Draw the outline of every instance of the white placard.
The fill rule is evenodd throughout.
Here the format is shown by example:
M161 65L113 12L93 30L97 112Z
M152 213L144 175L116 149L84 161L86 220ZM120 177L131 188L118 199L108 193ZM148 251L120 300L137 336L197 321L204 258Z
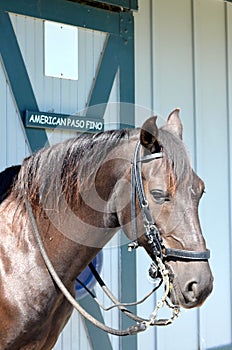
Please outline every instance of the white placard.
M59 23L48 21L44 21L44 46L45 48L44 52L45 60L44 58L45 66L45 75L53 77L76 80L78 79L78 30L76 27Z

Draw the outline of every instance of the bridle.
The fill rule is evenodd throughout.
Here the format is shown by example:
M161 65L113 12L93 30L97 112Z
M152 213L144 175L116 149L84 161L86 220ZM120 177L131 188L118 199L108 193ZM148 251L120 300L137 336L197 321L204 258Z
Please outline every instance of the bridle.
M129 246L130 250L139 247L136 220L137 213L136 212L136 197L137 197L143 220L147 242L151 249L154 260L150 269L150 274L153 275L158 270L157 257L163 262L168 259L171 260L184 260L189 261L196 260L201 261L210 259L210 252L208 249L204 251L194 251L179 249L175 249L166 247L163 242L162 237L157 227L155 220L152 215L149 206L144 189L142 178L142 174L141 167L142 163L146 163L158 159L163 158L164 156L163 152L159 152L146 155L142 157L141 154L142 145L138 142L137 142L132 163L131 180L131 217L133 234L135 239Z
M142 146L138 140L135 150L132 162L131 179L131 220L134 239L128 246L129 251L133 250L140 246L138 239L139 237L137 231L137 220L136 199L138 199L139 206L141 211L147 244L150 246L153 261L149 269L149 274L152 279L161 278L164 284L165 293L162 298L158 302L155 310L152 314L150 320L152 326L157 319L158 310L166 304L170 308L172 309L172 316L170 319L162 320L158 320L161 325L171 324L178 316L180 312L179 306L170 304L168 300L169 293L173 294L175 301L176 298L173 286L172 288L173 278L173 271L164 263L168 260L202 261L208 260L210 257L210 250L206 249L205 251L195 251L170 248L165 246L161 235L154 218L151 213L144 189L142 177L142 164L162 158L164 158L164 152L155 152L141 157Z
M100 307L106 311L116 307L128 317L137 322L130 327L124 330L118 330L110 327L100 322L83 309L64 285L55 270L48 256L38 229L37 223L34 216L32 208L25 193L25 205L33 232L46 266L51 276L65 297L82 316L99 328L111 334L122 336L136 334L145 330L152 326L168 325L174 321L178 316L180 312L180 306L172 305L168 297L171 290L172 274L165 264L165 259L202 260L208 260L210 256L210 250L199 252L168 248L164 244L161 235L151 214L144 190L142 179L141 164L147 162L164 157L162 152L151 154L141 157L141 144L138 142L136 146L132 162L131 181L132 192L131 205L131 211L133 231L136 239L128 245L129 250L139 247L136 223L136 196L138 199L139 205L142 213L146 239L149 246L151 247L153 259L149 272L152 278L159 277L160 281L158 285L141 300L133 303L120 303L104 283L92 263L89 266L99 284L105 293L113 303L112 307L106 308L101 304L93 293L85 286L83 286L100 306ZM143 302L159 288L163 281L164 287L164 296L158 301L154 311L150 315L149 319L145 319L132 313L127 307L140 304ZM157 319L158 311L166 304L172 311L172 316L167 319Z

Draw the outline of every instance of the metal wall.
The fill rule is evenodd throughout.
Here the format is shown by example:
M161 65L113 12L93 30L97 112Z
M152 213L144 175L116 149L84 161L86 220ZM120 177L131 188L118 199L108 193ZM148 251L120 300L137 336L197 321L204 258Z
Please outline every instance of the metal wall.
M3 64L0 56L0 95L1 117L0 140L0 171L12 165L20 164L25 157L29 154L28 146L25 137L23 129L21 126L21 119L17 111L16 106L5 72Z
M221 0L152 0L140 3L140 11L135 15L136 59L136 104L145 106L165 119L171 110L180 107L184 130L184 139L191 155L193 166L206 183L206 193L200 203L200 216L204 235L212 254L211 264L215 280L213 293L199 310L183 310L180 318L173 326L151 330L144 335L139 335L139 349L153 350L157 349L188 350L220 348L232 343L231 328L231 195L231 146L232 126L231 122L232 92L232 5ZM141 295L149 285L144 282L144 257L141 270L141 258L138 259L138 290ZM137 113L136 124L140 125L143 119Z
M200 204L200 214L203 231L212 252L211 264L215 280L213 293L200 310L183 310L181 316L174 325L164 328L152 329L138 336L138 349L155 350L175 349L182 350L211 349L232 343L231 326L231 284L230 280L231 262L231 158L230 144L232 129L231 119L232 95L232 5L221 0L140 0L140 11L135 15L136 43L136 104L141 107L136 108L136 124L141 125L145 118L155 111L164 118L173 109L180 106L182 119L184 126L184 139L192 158L193 165L206 184L206 192ZM79 42L81 59L78 82L67 81L44 77L41 52L43 51L43 21L32 18L10 15L19 41L40 110L53 110L59 113L74 113L85 107L92 82L105 40L105 34L84 30L79 31ZM1 168L20 162L29 153L13 99L2 64L0 64L0 87L1 125L0 134L1 156L0 162ZM64 350L87 350L91 348L79 316L75 314L61 336L55 349ZM109 266L103 273L109 286L118 294L118 279L113 272L118 264L118 251L107 247L104 258ZM137 257L138 278L137 276L138 298L142 297L151 287L145 275L150 259L140 250ZM141 315L148 316L154 307L155 299L138 308ZM118 93L117 76L111 95L111 101L116 100ZM107 323L117 326L119 322L116 316L108 316ZM114 350L120 348L118 338L112 337ZM66 136L51 133L55 142ZM117 124L117 112L114 112L113 122Z

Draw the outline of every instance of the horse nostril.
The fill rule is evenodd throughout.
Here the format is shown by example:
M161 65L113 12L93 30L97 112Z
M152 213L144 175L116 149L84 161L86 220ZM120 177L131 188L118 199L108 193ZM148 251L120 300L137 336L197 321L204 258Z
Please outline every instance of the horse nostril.
M191 281L193 282L189 282L186 288L186 296L185 294L186 301L191 302L195 302L197 299L198 290L197 283L196 281Z

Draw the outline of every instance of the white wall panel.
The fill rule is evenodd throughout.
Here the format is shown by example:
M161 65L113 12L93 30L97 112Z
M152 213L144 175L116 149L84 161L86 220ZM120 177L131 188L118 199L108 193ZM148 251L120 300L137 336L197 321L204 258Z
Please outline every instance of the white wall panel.
M181 107L181 115L184 126L184 138L193 158L194 156L194 127L193 84L193 76L192 74L193 60L192 29L191 0L184 1L178 0L174 2L170 0L163 1L157 0L153 5L153 14L152 18L154 22L153 41L153 70L154 97L153 95L155 109L166 119L169 113L177 107ZM197 349L197 313L195 310L188 313L183 312L181 316L173 326L157 330L157 349L167 349L172 338L172 350L193 350ZM184 332L185 336L181 336ZM179 340L182 337L181 343Z
M221 0L150 0L144 4L140 2L141 9L135 17L137 31L136 44L136 102L148 109L152 107L154 112L158 112L165 119L170 111L176 107L181 107L181 116L184 127L184 140L190 152L193 165L206 184L206 192L200 204L200 216L203 232L212 254L210 262L215 279L213 292L202 307L198 310L183 310L179 320L173 325L166 328L150 331L149 336L139 335L139 349L145 347L160 350L172 349L185 350L207 349L221 346L231 343L231 217L231 141L232 125L231 121L232 97L232 5ZM146 257L140 262L142 255L138 255L138 276L144 273ZM145 118L137 116L136 124L141 125ZM143 81L143 77L153 76L152 84L148 78L148 82ZM150 85L154 91L150 101ZM142 66L143 58L147 64ZM140 285L138 280L138 294ZM143 42L146 36L147 42Z
M192 26L191 0L179 0L175 1L167 0L163 1L157 0L152 2L153 36L153 50L152 54L153 60L153 76L154 94L153 98L155 110L165 119L171 111L177 107L181 108L181 113L183 122L186 126L184 130L184 137L188 142L188 146L192 153L194 149L194 119L193 115L194 111L193 86L193 57Z
M0 99L1 117L0 140L0 171L4 170L6 167L22 163L23 159L29 154L27 143L21 122L21 119L17 111L14 99L12 95L10 87L8 83L3 64L0 59Z
M232 4L228 3L226 7L226 18L227 40L227 53L228 83L227 87L228 107L227 115L228 123L228 142L229 168L228 177L229 189L228 189L230 197L229 205L230 223L229 227L230 231L230 277L232 270L232 241L231 237L232 233L231 231L232 225L232 180L231 182L232 176L232 117L231 119L232 111ZM232 312L232 300L231 302L232 294L232 282L230 285L230 312ZM232 334L231 337L232 339Z
M136 85L135 94L136 105L135 114L135 124L139 127L142 119L150 116L149 114L153 108L153 79L152 72L153 74L152 57L152 51L153 47L152 42L152 20L151 22L152 13L151 0L147 0L139 3L139 12L135 14L135 64L137 68L135 71L135 87Z
M201 221L208 244L212 250L211 263L215 280L213 293L201 311L201 335L207 347L211 347L231 342L230 285L230 264L229 199L228 156L228 129L227 106L227 83L225 33L225 7L223 2L205 0L195 4L195 15L196 79L196 113L197 135L197 170L206 182L206 194L201 206ZM220 327L220 334L211 331ZM229 292L223 294L223 289ZM220 188L219 192L214 190ZM223 323L223 327L219 326Z

